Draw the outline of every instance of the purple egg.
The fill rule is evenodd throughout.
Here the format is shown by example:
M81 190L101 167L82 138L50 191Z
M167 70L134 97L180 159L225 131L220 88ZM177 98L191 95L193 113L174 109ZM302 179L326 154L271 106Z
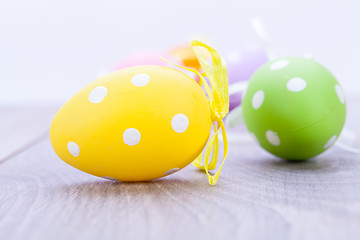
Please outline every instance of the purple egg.
M252 45L246 45L238 47L232 48L232 50L224 54L224 58L227 64L229 84L234 84L243 81L249 80L253 73L261 66L268 61L268 58L266 50L263 46L254 44ZM237 106L241 103L242 93L235 93L230 96L230 110Z

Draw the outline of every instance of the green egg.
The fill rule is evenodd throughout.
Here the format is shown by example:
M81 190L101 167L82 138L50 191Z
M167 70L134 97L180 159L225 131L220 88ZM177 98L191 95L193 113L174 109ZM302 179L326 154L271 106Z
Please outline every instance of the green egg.
M249 132L255 137L262 148L279 157L292 160L302 160L314 157L325 151L333 145L341 133L345 121L346 111L345 97L341 87L337 80L325 67L313 60L300 57L284 57L269 62L261 67L251 78L242 102L242 108L245 123Z

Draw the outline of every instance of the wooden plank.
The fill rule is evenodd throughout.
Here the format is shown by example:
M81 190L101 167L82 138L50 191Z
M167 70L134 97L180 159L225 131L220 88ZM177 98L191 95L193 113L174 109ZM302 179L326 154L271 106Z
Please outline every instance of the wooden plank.
M1 162L17 153L39 139L44 138L47 134L51 119L55 112L56 108L52 107L10 107L0 106L0 162Z
M190 166L175 174L165 178L148 182L132 183L115 183L85 174L71 167L59 160L52 150L47 138L0 165L0 239L206 239L342 239L360 239L360 157L335 148L313 160L301 163L292 163L280 160L263 151L254 144L231 145L230 154L217 186L209 186L205 175ZM356 110L358 104L354 103L349 115L349 128L359 135L360 129L357 125L360 119ZM360 147L360 142L356 141L356 146Z

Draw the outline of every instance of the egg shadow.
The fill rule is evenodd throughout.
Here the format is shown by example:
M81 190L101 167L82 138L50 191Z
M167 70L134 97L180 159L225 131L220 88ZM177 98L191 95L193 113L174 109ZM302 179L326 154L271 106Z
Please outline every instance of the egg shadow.
M69 194L73 196L84 196L100 198L119 197L127 196L130 197L150 197L148 196L158 197L167 196L168 194L177 195L182 192L181 189L187 189L187 191L196 191L196 189L203 188L209 184L205 181L197 181L193 179L190 180L177 178L171 178L167 179L157 179L149 181L137 182L120 182L105 180L96 180L83 182L70 185L61 186L55 190L58 191Z
M271 158L265 159L261 161L261 165L266 168L270 168L274 170L288 171L295 172L333 172L337 165L337 161L334 161L334 159L327 158L321 157L312 158L304 160L294 160L284 159L273 157Z

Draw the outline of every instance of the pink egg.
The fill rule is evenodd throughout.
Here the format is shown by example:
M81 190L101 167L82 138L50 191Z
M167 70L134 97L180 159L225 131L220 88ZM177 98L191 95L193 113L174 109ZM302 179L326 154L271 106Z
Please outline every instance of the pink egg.
M185 65L181 62L177 60L168 53L164 52L156 51L147 51L137 52L131 55L124 59L119 63L112 69L114 71L129 67L145 65L157 65L169 67L174 68L188 75L196 81L198 82L198 77L194 74L193 73L171 64L172 63L179 65ZM167 62L160 59L161 58L162 58L170 62L170 63Z
M118 64L116 66L114 69L115 70L123 69L124 68L142 65L157 65L166 66L169 64L159 58L161 57L167 60L171 60L171 58L168 53L153 51L140 51L142 52L137 52L124 59Z

